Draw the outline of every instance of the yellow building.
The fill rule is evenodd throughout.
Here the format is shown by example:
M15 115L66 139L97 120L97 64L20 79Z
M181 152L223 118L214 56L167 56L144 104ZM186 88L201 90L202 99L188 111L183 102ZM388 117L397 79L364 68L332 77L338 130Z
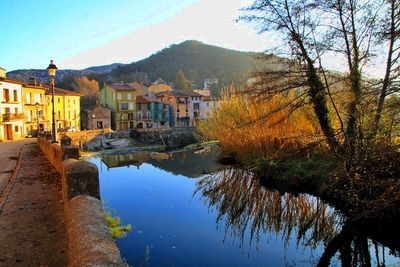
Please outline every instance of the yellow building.
M78 131L80 130L80 94L75 92L70 91L58 88L55 88L54 105L55 120L56 128L58 132L67 130ZM46 85L46 101L45 112L46 116L45 131L51 131L52 119L52 101L51 103L52 96L51 89Z
M45 107L46 103L45 94L45 88L33 82L34 83L24 84L22 86L22 99L23 103L24 123L24 136L29 136L33 135L37 131L44 131L46 123Z

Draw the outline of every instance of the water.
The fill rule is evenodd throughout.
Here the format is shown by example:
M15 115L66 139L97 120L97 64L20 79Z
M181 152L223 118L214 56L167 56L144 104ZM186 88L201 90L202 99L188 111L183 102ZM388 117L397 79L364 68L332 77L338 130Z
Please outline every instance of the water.
M215 162L216 152L197 154L192 152L176 153L172 158L165 155L148 156L148 154L116 156L89 159L99 167L101 196L107 207L126 224L131 224L133 229L127 236L117 241L123 257L130 266L275 266L315 266L323 255L329 242L343 229L344 220L335 210L316 198L305 194L296 196L267 189L248 173L237 170L220 170L221 166ZM386 266L400 266L399 258L392 256L387 248L377 245L378 260L371 240L365 239L369 246L372 266L376 266L378 261L382 262L384 255ZM328 257L332 266L341 266L339 251ZM360 260L361 255L353 255L353 258Z

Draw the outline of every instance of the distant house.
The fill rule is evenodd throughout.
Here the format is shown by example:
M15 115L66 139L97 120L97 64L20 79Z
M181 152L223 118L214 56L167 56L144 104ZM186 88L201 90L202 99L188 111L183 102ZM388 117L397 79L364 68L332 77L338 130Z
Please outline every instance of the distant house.
M217 78L212 78L214 79L204 79L204 89L210 90L212 85L217 85L219 81Z
M177 90L172 90L170 91L163 92L156 94L157 98L160 102L168 104L169 106L170 126L175 127L191 127L196 125L198 119L200 119L200 108L202 100L204 96L194 92L185 92Z
M137 123L136 128L160 128L169 127L168 112L168 105L160 102L148 99L142 96L136 96L136 117Z
M99 105L92 108L84 111L82 115L82 129L90 130L101 129L110 129L111 127L111 110L103 106Z
M130 129L134 129L136 126L136 90L130 86L126 84L105 84L100 90L100 100L102 105L111 110L111 127L113 130Z
M206 96L210 97L211 95L211 93L209 89L194 89L193 91L204 96Z
M143 96L147 98L151 97L150 96L150 92L148 87L140 83L135 81L136 82L129 83L127 84L131 87L136 90L136 96Z
M200 108L200 115L201 119L205 119L209 117L210 112L218 108L220 101L216 100L214 100L210 97L208 96L204 96L206 97L203 97Z

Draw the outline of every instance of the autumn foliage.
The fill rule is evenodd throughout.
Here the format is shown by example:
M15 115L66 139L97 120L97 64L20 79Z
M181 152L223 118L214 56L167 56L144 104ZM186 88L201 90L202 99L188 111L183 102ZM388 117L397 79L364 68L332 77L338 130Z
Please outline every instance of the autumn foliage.
M309 104L305 103L301 106L294 108L291 104L297 97L294 91L288 94L278 94L269 99L258 98L230 88L223 90L222 97L218 109L211 111L208 120L201 122L199 128L202 133L209 138L219 140L222 147L225 152L232 153L241 159L246 159L260 157L272 159L296 153L317 144L321 139L322 134L316 122L312 108Z

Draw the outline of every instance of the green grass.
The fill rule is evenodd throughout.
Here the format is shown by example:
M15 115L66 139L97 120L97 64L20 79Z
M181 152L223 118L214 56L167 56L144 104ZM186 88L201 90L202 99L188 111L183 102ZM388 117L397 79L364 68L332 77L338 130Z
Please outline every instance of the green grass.
M123 225L121 225L121 221L119 217L114 217L107 211L105 211L105 219L108 224L109 229L111 234L114 239L119 239L127 235L132 229L132 228L131 224Z

